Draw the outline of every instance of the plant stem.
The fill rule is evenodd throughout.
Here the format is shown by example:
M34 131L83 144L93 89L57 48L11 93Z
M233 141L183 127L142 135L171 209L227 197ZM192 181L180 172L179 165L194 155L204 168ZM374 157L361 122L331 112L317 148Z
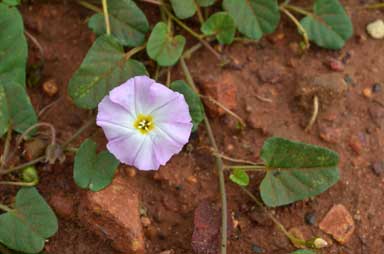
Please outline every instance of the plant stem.
M37 185L38 181L28 182L20 182L4 181L0 181L0 185L9 185L16 186L31 187Z
M267 171L266 166L264 165L226 165L225 168L228 169L240 169L248 171L263 171L263 172Z
M101 13L102 11L103 10L98 7L85 1L79 0L76 2L80 5L81 5L86 8L96 12Z
M305 129L305 132L307 132L311 129L317 118L319 110L319 101L318 96L315 95L313 101L313 112L310 120Z
M125 53L124 57L126 61L127 60L130 59L132 56L145 49L146 48L146 44L143 44L143 45L136 47L132 49Z
M216 156L221 157L222 159L233 162L240 163L245 163L251 165L260 165L260 164L247 160L239 159L230 157L222 153L220 154L213 153L215 157Z
M198 18L201 25L204 23L204 18L202 14L200 6L197 4L196 0L193 1L194 3L197 15Z
M41 156L35 159L20 165L6 169L7 170L0 171L0 175L3 175L8 174L13 172L35 164L41 162L46 159L45 155L43 156Z
M221 60L221 55L214 49L210 46L208 42L203 39L205 37L202 35L198 34L187 26L187 25L180 20L171 13L167 8L163 8L167 15L173 20L181 27L189 33L194 37L200 41L211 53L215 55L215 57Z
M307 49L311 46L310 45L307 32L301 24L292 13L282 6L281 5L280 10L285 14L286 14L297 27L300 32L302 36L304 41L305 49Z
M70 143L71 143L87 129L92 126L95 122L95 117L93 117L90 119L81 127L65 142L64 142L62 146L64 150Z
M286 229L269 211L250 191L245 188L240 186L241 189L256 203L271 220L275 223L278 228L286 237L290 239L291 242L296 243L300 245L306 245L306 241L301 239L297 238L287 231Z
M299 13L306 16L313 16L313 13L309 12L304 9L303 8L288 4L283 4L280 6L286 9L291 10L295 12Z
M7 131L7 134L4 147L3 156L2 154L0 163L1 161L0 171L3 170L3 169L6 164L10 148L10 146L12 138L12 127L10 124Z
M167 70L166 83L166 85L168 88L171 82L171 73L172 67L168 67Z
M219 179L219 184L221 199L222 208L221 209L222 214L221 229L221 242L220 246L221 254L227 254L227 222L228 218L227 211L227 202L225 186L224 170L223 166L224 166L222 159L220 157L216 157L216 162L218 171ZM188 67L185 62L183 56L180 60L180 63L187 81L195 92L198 93L198 90L195 84L191 75ZM219 153L218 147L210 124L209 120L205 114L204 121L210 142L213 147L215 153Z
M107 0L102 0L103 11L105 19L106 31L107 35L110 35L111 34L110 19L109 20L108 5Z
M374 3L376 4L370 4L363 7L366 9L375 9L384 8L384 3Z
M6 212L8 212L12 211L12 209L5 205L1 204L0 205L0 210L2 210Z

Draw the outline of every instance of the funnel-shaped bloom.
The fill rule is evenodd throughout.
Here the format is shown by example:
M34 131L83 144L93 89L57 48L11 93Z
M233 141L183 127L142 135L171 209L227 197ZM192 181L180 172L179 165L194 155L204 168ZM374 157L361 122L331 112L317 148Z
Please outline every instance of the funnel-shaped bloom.
M107 148L117 159L126 164L134 166L141 170L157 170L161 165L165 165L168 160L175 154L181 151L182 147L188 142L192 127L191 118L188 106L182 94L173 91L165 86L154 81L146 76L137 76L130 79L121 85L113 89L100 103L98 107L97 121L97 125L103 128L105 134L108 140Z

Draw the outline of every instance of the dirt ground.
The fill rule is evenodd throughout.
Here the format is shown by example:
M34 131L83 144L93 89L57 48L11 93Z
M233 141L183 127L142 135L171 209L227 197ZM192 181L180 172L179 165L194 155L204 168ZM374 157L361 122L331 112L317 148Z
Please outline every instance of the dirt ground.
M355 34L341 51L329 51L313 46L304 56L297 51L297 43L300 39L291 23L284 17L276 33L256 43L235 42L232 46L223 48L223 53L232 58L234 64L222 69L209 52L203 49L197 52L188 63L199 87L203 89L206 83L213 82L220 83L230 79L237 89L235 110L249 125L241 131L230 116L212 117L213 128L221 150L228 156L256 161L263 142L267 137L274 135L329 147L340 153L341 180L329 190L315 198L275 209L274 214L287 228L298 227L314 235L326 236L318 229L317 224L334 204L343 203L353 216L356 224L356 230L349 242L343 245L335 243L321 253L338 254L379 254L384 252L384 172L374 172L371 165L384 160L384 41L370 39L364 30L367 23L384 16L384 12L361 9L362 4L368 1L352 0L343 2L353 21ZM202 125L197 134L193 134L190 144L166 166L161 168L159 172L139 172L134 176L129 176L121 166L121 172L140 194L141 201L152 224L145 230L147 254L156 254L166 250L172 250L177 254L193 254L191 243L194 210L202 201L207 200L218 207L220 202L215 162L209 151L209 143L205 130ZM59 100L41 116L40 120L52 123L58 131L59 139L64 140L77 130L89 117L90 113L75 107L66 92L68 82L86 54L95 37L85 24L92 12L70 1L31 1L21 7L27 31L34 35L43 47L45 63L43 71L42 82L53 78L59 85L59 95L53 98L44 94L39 85L28 89L37 112L54 101ZM229 254L242 254L261 253L286 254L295 249L276 228L235 185L227 181L229 209L240 225L232 231L229 243ZM343 59L346 68L341 72L349 83L347 93L337 98L337 103L321 108L318 120L309 133L302 130L311 115L299 106L295 97L296 86L304 77L333 72L326 64L329 58ZM83 227L79 219L70 212L66 215L59 215L59 232L46 244L46 254L100 254L119 253L111 247L111 243ZM43 196L50 202L58 196L64 196L73 204L80 204L84 193L73 181L73 156L68 155L65 163L48 166L41 165L41 182L38 187ZM106 142L101 130L95 127L78 139L76 146L89 134L103 148ZM254 173L250 190L257 194L262 175ZM35 63L39 58L39 50L30 42L30 63ZM310 212L314 213L317 223L312 226L306 224L303 217ZM143 9L153 17L158 14L154 6L143 4ZM371 89L375 83L379 83L371 97L362 95L365 88ZM184 77L177 66L173 70L172 79ZM2 192L7 196L15 190L2 187ZM271 100L271 102L260 100L260 96ZM196 41L190 40L188 44L193 45Z

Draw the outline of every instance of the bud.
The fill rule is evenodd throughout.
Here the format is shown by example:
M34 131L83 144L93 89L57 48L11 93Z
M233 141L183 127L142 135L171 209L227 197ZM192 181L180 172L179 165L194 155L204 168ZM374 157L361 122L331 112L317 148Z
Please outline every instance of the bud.
M22 170L22 177L23 181L29 183L33 183L37 184L39 181L39 179L37 171L35 167L34 166L30 166L25 168Z

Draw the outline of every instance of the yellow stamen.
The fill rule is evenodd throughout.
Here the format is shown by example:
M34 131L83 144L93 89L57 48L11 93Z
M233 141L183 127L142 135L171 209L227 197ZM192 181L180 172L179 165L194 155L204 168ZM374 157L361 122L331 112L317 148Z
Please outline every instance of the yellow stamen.
M134 127L138 130L140 131L140 133L145 135L149 133L154 128L153 117L150 115L145 115L139 114L136 119L134 123Z

